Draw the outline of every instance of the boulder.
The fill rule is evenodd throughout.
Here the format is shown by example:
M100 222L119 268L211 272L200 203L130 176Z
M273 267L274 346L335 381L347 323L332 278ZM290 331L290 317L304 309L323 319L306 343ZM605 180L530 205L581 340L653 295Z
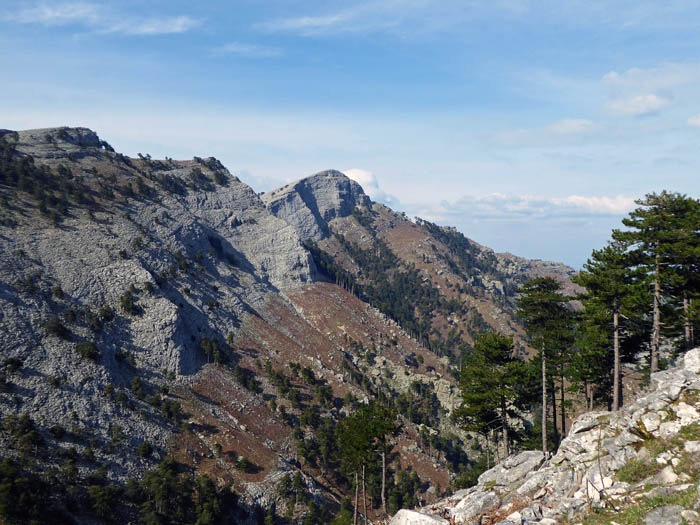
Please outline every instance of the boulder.
M484 492L478 491L471 494L459 502L452 511L452 516L454 523L459 524L467 523L472 519L477 517L487 510L499 504L499 498L492 492Z
M389 523L389 525L449 525L448 521L442 518L404 509L402 509L396 513Z
M497 485L509 485L519 482L529 473L537 469L544 462L544 455L539 451L527 451L510 457L499 465L483 473L479 478L479 484L483 485L491 483Z
M689 371L695 374L700 374L700 348L694 348L687 352L683 357L681 361L681 367L685 370Z
M682 514L685 509L678 505L666 505L652 510L645 516L644 525L681 525L684 521Z

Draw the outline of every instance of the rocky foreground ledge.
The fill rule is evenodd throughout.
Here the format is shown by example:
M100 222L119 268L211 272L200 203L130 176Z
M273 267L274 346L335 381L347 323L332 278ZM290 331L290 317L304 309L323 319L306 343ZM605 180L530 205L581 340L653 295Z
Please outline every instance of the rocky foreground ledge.
M699 524L700 457L700 347L690 351L681 359L678 367L653 374L650 391L619 412L591 412L578 417L554 456L545 461L542 452L528 451L512 456L501 464L483 473L475 487L458 491L452 496L415 511L401 510L391 520L390 525L485 524L512 525L571 523L643 523L648 525Z

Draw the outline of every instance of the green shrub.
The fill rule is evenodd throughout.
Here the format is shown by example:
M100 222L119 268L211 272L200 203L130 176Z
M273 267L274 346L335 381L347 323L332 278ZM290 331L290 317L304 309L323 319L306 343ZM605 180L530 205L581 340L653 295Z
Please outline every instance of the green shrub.
M120 405L123 406L127 406L128 404L128 395L122 390L121 390L116 394L115 398L115 402Z
M23 363L20 359L12 357L5 360L3 364L8 374L11 375L15 373L21 369L23 365Z
M648 462L632 458L617 471L617 479L623 482L630 483L636 483L659 472L663 466L653 462Z
M57 439L61 439L65 434L66 433L65 428L59 425L53 425L53 426L49 428L49 432Z
M71 333L61 322L57 316L53 316L46 322L45 327L46 331L50 334L58 337L65 340L69 340L71 337Z
M152 445L148 442L143 442L138 448L138 453L139 457L146 459L150 457L153 453L153 449Z
M140 309L136 303L134 296L131 290L127 290L125 293L120 296L120 306L124 312L130 315L136 315L140 313Z
M75 346L76 351L82 356L80 357L96 360L100 357L100 353L98 347L94 342L90 341L87 341L79 343Z
M139 377L134 377L131 382L131 389L134 394L138 399L143 400L145 397L145 393L143 385Z

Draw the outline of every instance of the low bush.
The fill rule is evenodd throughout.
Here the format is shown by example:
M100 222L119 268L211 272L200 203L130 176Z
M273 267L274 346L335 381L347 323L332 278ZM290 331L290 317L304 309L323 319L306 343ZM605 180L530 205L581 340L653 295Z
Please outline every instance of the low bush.
M90 341L86 341L77 344L75 348L81 357L96 360L100 357L100 352L97 346L94 342Z

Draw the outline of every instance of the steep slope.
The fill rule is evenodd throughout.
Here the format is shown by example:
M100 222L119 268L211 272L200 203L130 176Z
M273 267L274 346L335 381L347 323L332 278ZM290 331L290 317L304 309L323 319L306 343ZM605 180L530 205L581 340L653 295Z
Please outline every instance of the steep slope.
M698 491L700 487L700 440L700 349L696 348L681 358L679 367L652 374L652 388L620 412L594 412L585 414L577 419L555 455L545 461L540 451L523 452L481 475L477 486L457 492L450 497L416 511L401 510L391 521L391 525L421 524L425 525L495 523L506 525L552 524L562 522L672 524L700 522Z
M472 459L464 453L465 437L454 433L447 416L457 401L454 380L443 361L380 312L334 284L317 281L317 268L293 226L273 215L255 192L230 174L215 158L180 161L124 157L86 128L53 128L18 132L0 131L0 329L2 348L0 363L1 457L23 465L28 453L37 459L17 471L40 484L57 470L52 501L76 501L60 509L79 521L96 519L90 487L118 487L130 478L140 478L168 454L197 473L211 475L223 489L229 482L241 496L239 522L254 521L255 508L291 505L292 516L303 516L308 498L330 510L351 490L336 451L318 445L361 400L382 396L398 408L401 424L390 455L390 471L411 470L411 477L390 474L391 508L432 497L426 492L434 485L448 486L449 473L471 468ZM326 222L344 218L369 202L359 186L332 172L307 186L314 190L335 179L335 188L324 203L313 204L313 211ZM139 507L116 497L111 513L135 520ZM300 477L294 493L284 492L285 474Z
M463 352L468 351L477 333L490 328L513 334L522 342L522 332L516 316L515 292L522 283L535 276L551 276L560 281L565 291L572 292L575 288L570 279L575 271L559 263L529 260L507 254L499 254L468 239L453 228L443 227L418 219L414 222L381 204L371 203L359 186L339 172L322 172L262 196L271 213L288 222L307 243L321 272L390 316L437 354L451 359L457 365ZM337 196L343 196L345 205L338 205Z
M340 172L333 170L327 170L262 195L262 200L274 215L284 220L292 226L303 241L318 240L330 236L329 222L336 218L348 217L357 206L369 207L372 203L359 185Z

